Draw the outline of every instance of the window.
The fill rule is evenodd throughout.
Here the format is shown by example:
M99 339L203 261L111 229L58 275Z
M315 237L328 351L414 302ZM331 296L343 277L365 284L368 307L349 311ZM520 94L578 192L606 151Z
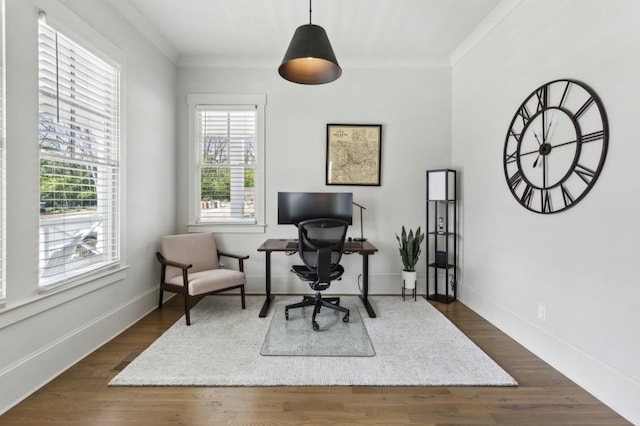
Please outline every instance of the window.
M5 291L6 263L6 199L5 180L6 176L5 167L5 112L4 89L5 85L4 56L4 1L0 0L0 305L6 297Z
M264 225L262 204L264 117L265 95L188 95L190 130L190 225L194 227L213 226L216 230L259 232Z
M114 266L119 262L119 191L120 159L119 100L119 70L51 27L42 18L39 24L39 136L40 158L40 287L57 286L99 270Z

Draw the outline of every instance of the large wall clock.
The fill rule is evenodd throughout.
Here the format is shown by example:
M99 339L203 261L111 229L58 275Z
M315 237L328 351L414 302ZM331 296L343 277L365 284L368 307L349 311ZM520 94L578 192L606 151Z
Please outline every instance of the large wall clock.
M600 175L607 153L609 135L607 118L602 102L593 90L581 82L566 79L552 81L539 87L528 96L515 113L506 136L503 155L504 173L510 192L522 206L534 212L544 214L555 213L568 209L581 201L593 186Z

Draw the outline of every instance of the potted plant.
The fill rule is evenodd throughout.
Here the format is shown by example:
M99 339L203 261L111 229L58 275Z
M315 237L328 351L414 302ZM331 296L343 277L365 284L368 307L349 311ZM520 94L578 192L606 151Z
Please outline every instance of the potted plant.
M403 224L402 229L401 236L396 235L399 245L399 250L403 266L402 276L404 284L404 288L409 289L415 289L416 275L415 267L418 261L419 256L421 252L421 244L424 239L424 235L419 226L415 232L415 234L410 228L408 234Z

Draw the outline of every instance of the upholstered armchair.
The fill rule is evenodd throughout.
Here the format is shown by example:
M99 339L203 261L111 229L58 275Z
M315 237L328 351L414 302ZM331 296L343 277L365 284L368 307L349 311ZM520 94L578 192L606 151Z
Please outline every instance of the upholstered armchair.
M243 263L250 256L242 256L224 252L217 249L215 238L212 233L196 233L166 236L161 238L160 251L155 254L161 265L159 308L162 308L164 290L183 294L186 324L190 326L190 308L204 296L240 288L241 302L242 308L245 309L245 277ZM219 258L224 256L238 260L238 270L220 267Z

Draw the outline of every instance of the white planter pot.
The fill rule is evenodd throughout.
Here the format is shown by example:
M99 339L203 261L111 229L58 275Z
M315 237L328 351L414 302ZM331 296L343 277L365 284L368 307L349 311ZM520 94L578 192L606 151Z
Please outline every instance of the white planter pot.
M415 289L416 285L416 280L417 272L415 271L405 271L403 270L402 272L403 288L412 290Z

